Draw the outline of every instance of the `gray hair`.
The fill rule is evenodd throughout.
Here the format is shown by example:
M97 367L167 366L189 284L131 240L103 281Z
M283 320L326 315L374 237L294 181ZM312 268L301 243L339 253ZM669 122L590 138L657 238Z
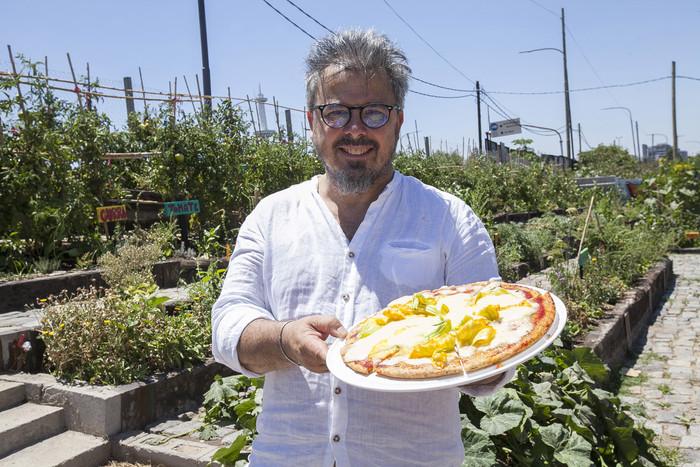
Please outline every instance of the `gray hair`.
M306 60L307 69L306 74L306 88L307 104L310 109L313 105L323 72L330 66L336 66L343 70L356 71L367 73L384 71L388 76L397 104L403 108L406 93L408 89L408 81L411 71L407 64L407 60L403 51L385 35L380 34L373 30L349 29L326 36L314 44Z

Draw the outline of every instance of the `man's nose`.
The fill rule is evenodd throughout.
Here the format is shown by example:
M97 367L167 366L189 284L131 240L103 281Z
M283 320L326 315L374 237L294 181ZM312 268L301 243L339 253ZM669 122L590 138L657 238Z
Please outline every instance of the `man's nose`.
M350 119L346 126L346 131L352 134L365 134L367 131L367 127L363 122L361 118L361 109L354 108L350 110Z

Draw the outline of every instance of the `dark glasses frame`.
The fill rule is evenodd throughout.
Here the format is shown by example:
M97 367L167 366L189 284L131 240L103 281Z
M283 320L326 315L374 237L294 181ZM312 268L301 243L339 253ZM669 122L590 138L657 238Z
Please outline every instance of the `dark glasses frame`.
M401 107L397 105L390 105L379 103L371 103L360 106L349 106L337 103L333 103L331 104L319 105L312 107L312 110L318 109L322 120L327 126L336 129L344 128L352 119L352 112L355 108L360 110L360 118L364 125L372 129L377 129L386 125L390 119L392 110L401 111ZM324 115L324 109L331 106L343 109L347 109L347 120L341 125L329 123ZM368 107L383 107L388 111L386 120L378 126L371 123L371 120L365 118L365 109Z

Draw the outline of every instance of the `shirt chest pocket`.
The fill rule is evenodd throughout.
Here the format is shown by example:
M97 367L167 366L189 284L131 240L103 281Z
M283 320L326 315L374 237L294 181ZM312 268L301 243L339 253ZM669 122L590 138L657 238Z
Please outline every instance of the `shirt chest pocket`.
M396 240L388 243L380 249L379 260L379 268L384 279L394 286L397 296L409 294L417 291L436 288L444 285L444 269L440 251L437 246L415 241Z

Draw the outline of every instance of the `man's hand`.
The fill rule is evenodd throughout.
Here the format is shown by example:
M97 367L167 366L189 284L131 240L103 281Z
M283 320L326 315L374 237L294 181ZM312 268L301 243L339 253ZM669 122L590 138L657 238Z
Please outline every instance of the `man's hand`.
M313 315L289 322L284 328L281 338L281 343L288 356L295 362L313 372L322 373L328 371L325 362L328 346L325 341L330 335L339 338L345 338L347 332L340 321L333 316L321 315Z

